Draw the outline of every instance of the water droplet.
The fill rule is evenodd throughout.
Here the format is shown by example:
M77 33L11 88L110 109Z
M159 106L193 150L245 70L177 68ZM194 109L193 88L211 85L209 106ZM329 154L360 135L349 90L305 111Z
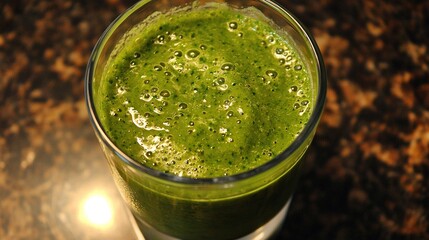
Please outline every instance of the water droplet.
M150 80L146 80L145 79L144 84L149 84L150 82Z
M303 100L301 103L302 106L307 106L309 103L309 101L307 100Z
M233 116L234 115L232 111L228 111L227 116L229 118Z
M277 73L276 71L272 70L267 70L266 73L269 77L274 78L276 78L278 74Z
M275 52L277 53L275 54L279 54L279 55L284 53L284 49L282 48L276 48Z
M194 122L192 121L190 121L189 124L189 126L194 126Z
M238 24L235 22L230 22L228 25L230 29L237 29L238 28Z
M186 103L180 103L179 106L180 109L186 109L188 107Z
M166 76L171 76L172 75L171 72L166 71L164 74Z
M201 46L200 44L200 49L202 50L206 50L207 48L207 46L202 44Z
M197 56L201 53L197 50L191 50L187 52L187 57L192 58L198 57Z
M299 71L302 69L302 65L295 65L294 70Z
M170 96L170 92L167 90L162 90L160 93L161 96L164 97L169 97Z
M237 120L236 123L239 124L241 123L241 120Z
M134 54L134 58L138 58L142 55L140 53L136 52Z
M241 32L237 34L239 38L240 37L243 37L243 33Z
M221 85L225 83L225 78L222 78L222 77L218 79L217 82L220 86Z
M285 59L281 58L283 59L279 59L279 61L280 65L286 64L284 63L286 62Z
M229 63L226 63L222 65L221 68L223 70L227 71L234 70L234 68L235 68L233 64Z
M289 92L296 92L298 89L298 87L296 86L291 86L289 90Z
M145 155L145 156L149 158L154 154L150 151L147 151Z
M156 92L158 91L158 88L154 87L150 90L155 93Z
M156 65L156 67L155 65L153 69L156 71L161 71L162 70L162 66Z
M132 68L136 67L137 64L133 59L130 63L130 68Z
M179 57L183 56L182 55L182 52L180 51L175 51L174 54L174 56Z

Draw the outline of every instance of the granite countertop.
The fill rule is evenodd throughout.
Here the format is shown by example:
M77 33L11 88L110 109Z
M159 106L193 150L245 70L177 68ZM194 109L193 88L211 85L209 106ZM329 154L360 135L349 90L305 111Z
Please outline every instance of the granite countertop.
M279 239L429 239L429 27L429 1L363 1L344 0L300 1L280 1L288 7L312 32L323 54L328 73L329 83L326 108L313 143L305 157L303 174ZM0 239L136 239L102 153L89 122L83 95L83 76L89 55L100 34L118 14L132 5L132 1L108 0L102 1L17 0L0 2ZM109 222L103 222L97 215L110 214ZM105 211L89 214L100 207Z

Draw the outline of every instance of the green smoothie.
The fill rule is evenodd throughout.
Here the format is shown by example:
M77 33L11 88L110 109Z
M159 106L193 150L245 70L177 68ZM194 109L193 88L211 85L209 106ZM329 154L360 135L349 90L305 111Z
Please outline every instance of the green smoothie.
M106 132L115 144L129 156L148 167L180 176L195 178L208 178L232 175L251 170L265 163L284 150L295 138L309 119L312 94L306 68L292 44L265 22L249 17L237 11L225 8L218 8L179 13L169 16L159 16L132 39L128 39L126 47L119 52L106 68L103 85L98 94L102 96L99 103L101 121Z
M124 38L126 42L112 54L105 68L100 85L95 91L95 106L104 131L113 143L128 156L146 167L168 174L191 179L220 178L245 173L265 164L284 151L294 140L309 120L313 106L314 93L306 64L289 36L269 22L259 11L250 9L238 10L222 4L215 7L201 7L185 11L180 9L163 14L155 14L135 28ZM232 239L250 233L273 217L284 205L291 196L298 174L299 162L278 178L257 189L225 198L191 197L174 197L174 189L165 189L160 185L150 186L136 178L130 176L132 172L118 165L114 167L114 175L128 203L136 216L160 231L182 239Z

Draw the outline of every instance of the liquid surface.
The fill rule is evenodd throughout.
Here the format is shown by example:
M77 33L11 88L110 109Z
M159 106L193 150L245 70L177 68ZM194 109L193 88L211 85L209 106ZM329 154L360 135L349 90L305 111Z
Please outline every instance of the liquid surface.
M195 178L207 178L238 174L255 168L265 163L288 147L308 121L313 99L309 77L305 64L287 38L276 33L269 24L241 12L225 7L218 7L214 9L200 9L157 16L135 34L127 39L126 44L111 60L105 71L96 104L103 127L109 137L124 153L148 167L180 176Z

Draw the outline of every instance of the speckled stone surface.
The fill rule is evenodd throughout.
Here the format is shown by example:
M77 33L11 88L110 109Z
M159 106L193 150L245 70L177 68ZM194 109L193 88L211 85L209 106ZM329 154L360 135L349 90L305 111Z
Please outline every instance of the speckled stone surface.
M304 171L279 239L429 239L429 1L396 1L332 0L306 1L279 1L292 11L312 32L323 54L328 73L329 85L326 107L315 138L304 161ZM133 1L108 0L102 1L17 0L0 2L0 239L136 239L88 119L83 96L83 76L89 55L100 34L118 14L133 4ZM95 195L105 196L112 210L112 218L110 224L98 225L88 220L82 209L89 198Z

